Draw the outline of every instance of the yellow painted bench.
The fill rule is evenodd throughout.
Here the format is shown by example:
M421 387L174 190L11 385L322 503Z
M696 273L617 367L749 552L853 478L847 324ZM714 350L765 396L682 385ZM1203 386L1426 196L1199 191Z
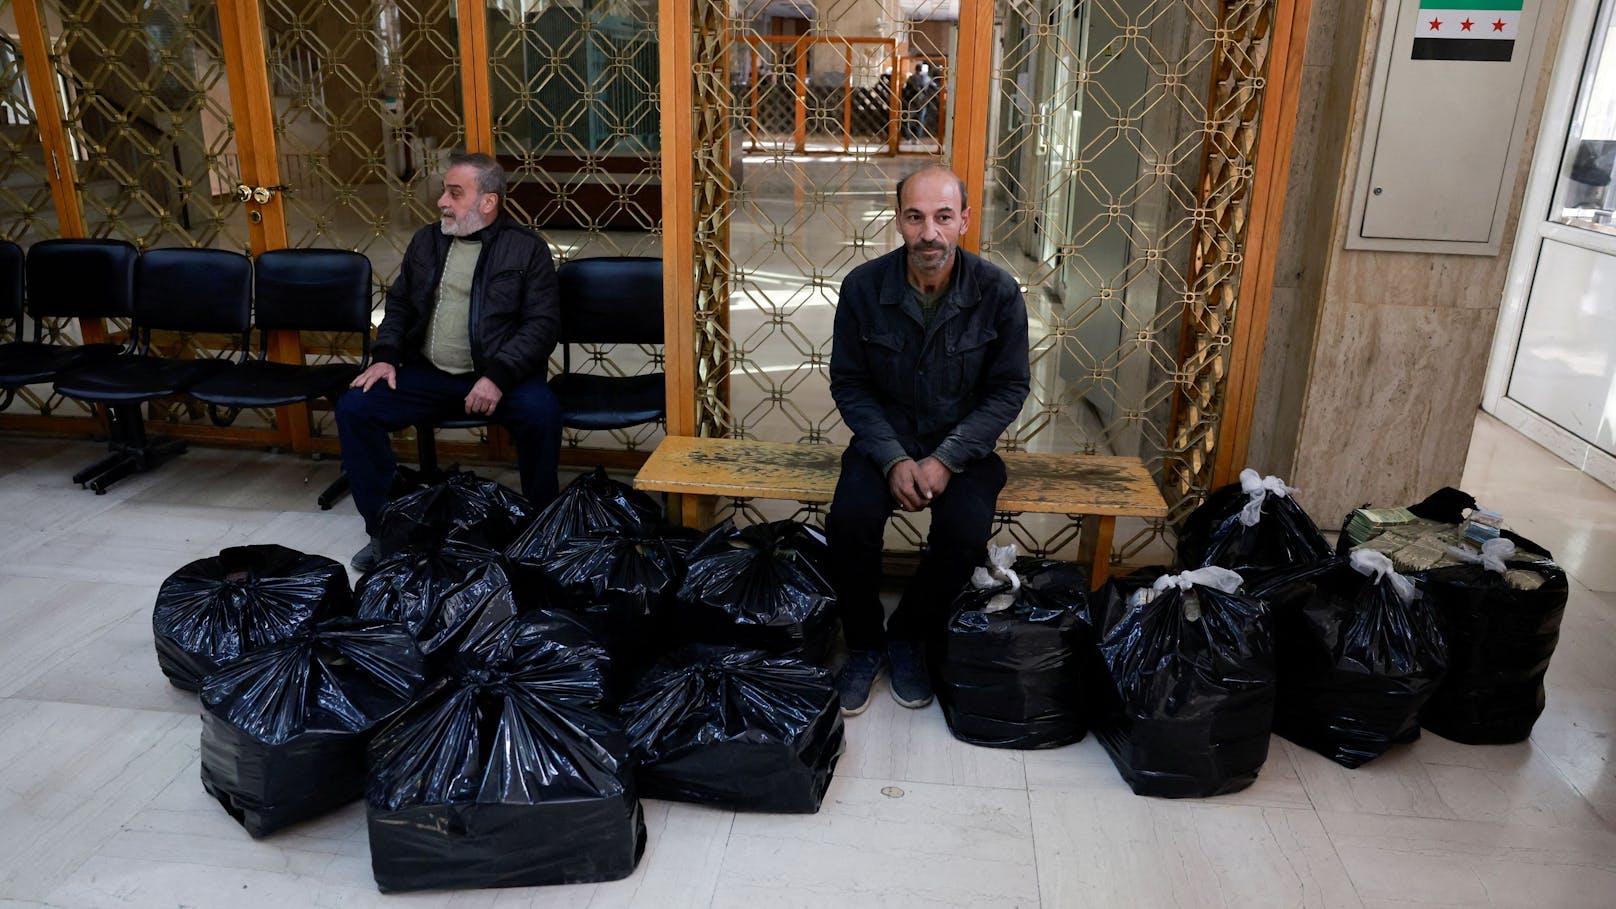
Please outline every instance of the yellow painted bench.
M688 437L665 437L634 478L634 488L682 497L674 502L676 516L689 527L704 527L710 523L716 498L761 498L823 504L831 502L838 477L842 450L839 446ZM1082 519L1079 559L1090 566L1092 586L1098 587L1107 577L1116 517L1164 518L1168 508L1151 474L1138 458L1010 452L1001 452L1009 479L996 504L1001 512L1062 514Z

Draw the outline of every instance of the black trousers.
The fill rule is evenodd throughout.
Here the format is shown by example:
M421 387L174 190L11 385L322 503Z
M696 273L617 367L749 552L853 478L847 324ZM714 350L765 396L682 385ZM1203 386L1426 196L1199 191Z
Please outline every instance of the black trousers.
M387 499L396 466L389 434L417 423L465 415L464 400L478 377L471 375L450 375L427 365L411 364L397 368L397 390L380 381L366 393L352 388L339 397L336 414L342 459L356 508L365 520L367 532L376 533L376 519ZM518 465L523 493L537 509L545 506L557 495L557 468L562 437L560 404L540 373L503 392L492 418L507 428L516 443Z
M953 600L976 567L984 564L998 496L1006 481L1005 465L995 453L976 461L951 478L944 492L933 500L929 538L917 572L905 590L897 609L883 628L883 610L879 597L884 530L895 504L879 465L849 449L843 455L839 480L825 525L832 558L831 572L850 650L880 650L887 640L924 641L941 632Z

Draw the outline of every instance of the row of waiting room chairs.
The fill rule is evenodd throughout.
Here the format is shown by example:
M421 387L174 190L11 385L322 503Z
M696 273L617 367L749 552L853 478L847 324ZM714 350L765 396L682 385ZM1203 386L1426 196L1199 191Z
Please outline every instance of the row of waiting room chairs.
M275 407L328 398L333 404L370 360L371 264L361 253L326 249L287 249L261 253L255 261L228 251L186 248L139 251L118 240L62 239L41 241L24 253L16 244L0 241L0 318L14 322L13 341L0 345L0 385L5 409L18 388L52 381L56 393L101 407L109 428L109 456L74 474L73 481L100 493L122 478L150 469L184 450L183 442L148 438L141 408L149 401L185 394L208 405L215 422L226 426L242 409ZM604 257L569 261L558 269L562 315L563 371L549 380L561 403L564 425L576 429L613 429L655 421L664 413L663 375L612 376L571 372L570 344L659 344L663 341L661 260L641 257ZM360 362L320 365L279 363L268 359L269 333L277 331L351 332L363 338ZM43 333L45 320L125 318L132 323L127 344L53 345ZM221 335L238 339L225 358L162 357L152 343L153 330ZM419 466L428 474L437 471L432 424L416 426ZM487 425L485 418L464 418L434 424L443 428ZM328 509L346 487L341 479L319 501ZM255 356L250 343L254 326L262 336ZM35 320L32 340L24 336L27 318Z

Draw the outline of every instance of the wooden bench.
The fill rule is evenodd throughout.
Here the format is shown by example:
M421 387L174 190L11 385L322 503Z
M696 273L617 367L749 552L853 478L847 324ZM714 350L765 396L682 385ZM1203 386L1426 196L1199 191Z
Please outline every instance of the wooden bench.
M704 528L710 524L717 497L774 499L819 504L830 503L839 476L841 446L686 437L665 437L634 478L634 488L681 497L670 503L678 519L687 526ZM1079 559L1091 567L1091 584L1096 588L1107 578L1116 517L1164 518L1168 508L1152 477L1138 458L1002 452L1009 479L996 504L1001 512L1062 514L1082 519Z

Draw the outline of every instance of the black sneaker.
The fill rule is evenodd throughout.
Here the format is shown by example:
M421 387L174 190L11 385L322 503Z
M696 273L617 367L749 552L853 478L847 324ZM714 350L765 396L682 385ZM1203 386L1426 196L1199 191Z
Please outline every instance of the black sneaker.
M923 646L917 642L898 640L889 643L887 653L892 673L890 681L891 693L895 701L906 708L917 709L927 706L933 700L933 692L924 657Z
M837 677L837 689L843 716L855 716L865 711L869 705L871 690L884 671L885 661L880 651L852 651Z
M372 570L380 560L380 549L376 538L372 536L367 544L352 557L350 564L353 570L362 573Z

